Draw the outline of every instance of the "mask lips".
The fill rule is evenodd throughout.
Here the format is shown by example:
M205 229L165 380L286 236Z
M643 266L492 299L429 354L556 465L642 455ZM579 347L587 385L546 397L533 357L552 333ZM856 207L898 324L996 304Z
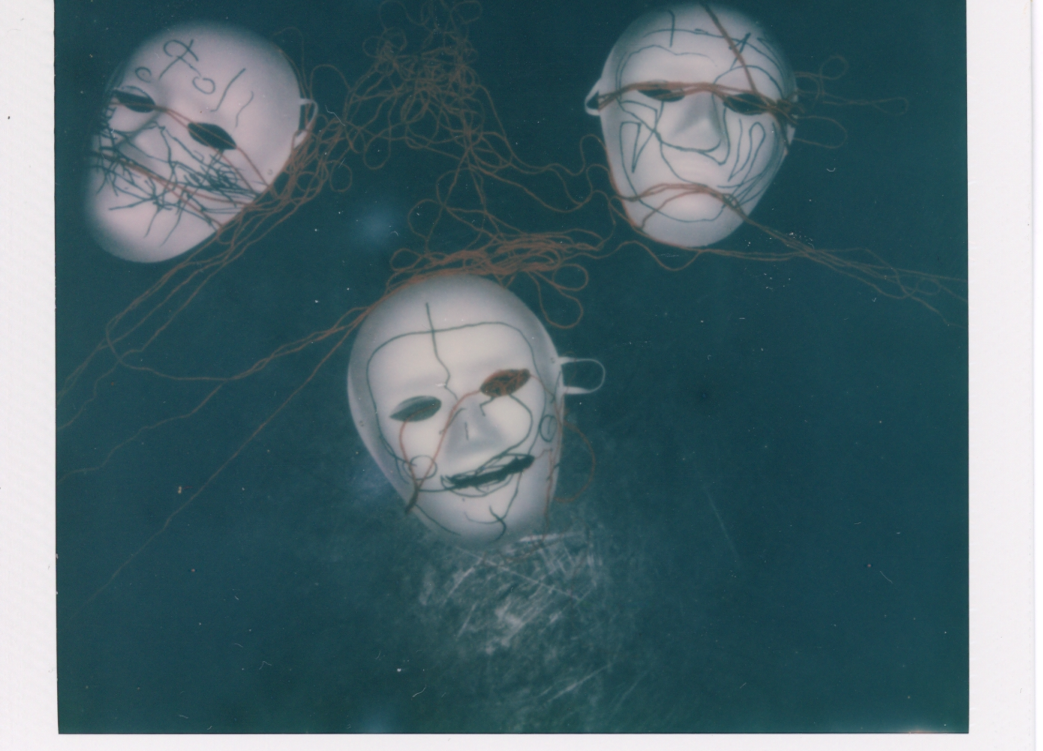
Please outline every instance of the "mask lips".
M488 465L484 465L473 471L441 478L444 489L452 491L476 488L488 489L482 486L497 485L507 480L510 476L523 472L533 464L535 459L532 455L507 455L501 458L511 457L507 463L490 469Z

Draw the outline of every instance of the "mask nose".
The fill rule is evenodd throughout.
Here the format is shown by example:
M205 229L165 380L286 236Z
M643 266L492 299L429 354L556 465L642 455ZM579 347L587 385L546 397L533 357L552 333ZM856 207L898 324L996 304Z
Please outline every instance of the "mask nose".
M713 94L709 92L697 92L665 106L659 125L659 130L665 142L682 148L703 151L710 151L720 145L725 138L725 129L722 112Z
M173 122L169 114L157 109L139 122L134 124L133 128L121 132L116 140L115 145L121 153L132 161L146 165L155 170L157 166L173 162L175 157L173 152L178 149L183 150L184 146L179 147L176 139L172 137L171 132L183 134L182 140L196 146L181 126Z
M124 158L155 171L162 165L162 156L170 154L169 143L164 137L164 133L150 121L150 123L134 132L122 134L115 144L116 148Z
M483 394L477 394L466 399L459 407L445 438L446 449L452 454L465 456L474 453L484 453L498 449L504 445L504 435L497 425L484 410L490 406L489 397Z

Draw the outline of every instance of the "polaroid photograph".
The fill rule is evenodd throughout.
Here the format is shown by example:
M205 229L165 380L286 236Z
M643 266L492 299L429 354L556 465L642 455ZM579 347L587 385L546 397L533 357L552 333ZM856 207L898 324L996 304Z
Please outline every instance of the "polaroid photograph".
M547 743L879 748L993 742L1025 748L1032 734L1031 302L1028 9L1003 9L1003 19L949 0L838 2L356 0L293 4L179 0L150 3L58 1L32 16L53 42L53 166L36 192L54 203L33 214L7 179L4 222L30 238L52 231L53 252L10 289L8 316L33 289L52 290L39 337L17 331L11 341L47 353L41 377L10 365L41 399L40 444L6 471L33 512L12 511L9 537L52 559L23 606L44 634L34 680L52 692L37 728L48 747L136 746L277 747L299 734L321 749L360 733L359 743ZM10 415L24 422L33 400L13 398ZM1008 50L996 28L1017 23L1024 17Z

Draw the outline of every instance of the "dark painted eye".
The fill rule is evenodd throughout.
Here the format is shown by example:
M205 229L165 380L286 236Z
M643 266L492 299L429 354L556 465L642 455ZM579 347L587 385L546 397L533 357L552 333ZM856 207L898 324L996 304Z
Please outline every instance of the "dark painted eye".
M654 87L638 89L645 95L662 102L675 102L684 98L684 92L679 90Z
M436 414L441 408L440 400L433 397L423 396L408 399L401 403L390 418L404 422L418 422L428 419Z
M740 94L724 97L723 102L725 107L732 111L742 115L757 115L762 114L769 109L769 101L757 94L748 92Z
M153 111L156 107L154 100L148 95L116 90L113 95L117 102L122 105L135 112L144 113Z
M192 123L187 126L190 136L199 143L220 151L235 149L236 144L233 138L223 129L216 125L205 123Z
M485 380L480 388L481 393L493 398L511 395L524 386L530 377L529 371L525 369L519 370L503 370L495 372Z

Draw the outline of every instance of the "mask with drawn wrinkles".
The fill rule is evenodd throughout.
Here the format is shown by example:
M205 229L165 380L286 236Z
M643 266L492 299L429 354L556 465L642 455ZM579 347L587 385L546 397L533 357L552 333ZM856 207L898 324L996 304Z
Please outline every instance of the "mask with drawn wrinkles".
M659 242L690 248L709 246L731 234L743 221L739 210L747 215L755 207L782 164L795 131L790 112L797 98L794 76L780 49L760 26L734 10L706 3L677 4L646 14L630 25L610 52L601 77L587 97L587 112L600 118L613 182L632 225Z

